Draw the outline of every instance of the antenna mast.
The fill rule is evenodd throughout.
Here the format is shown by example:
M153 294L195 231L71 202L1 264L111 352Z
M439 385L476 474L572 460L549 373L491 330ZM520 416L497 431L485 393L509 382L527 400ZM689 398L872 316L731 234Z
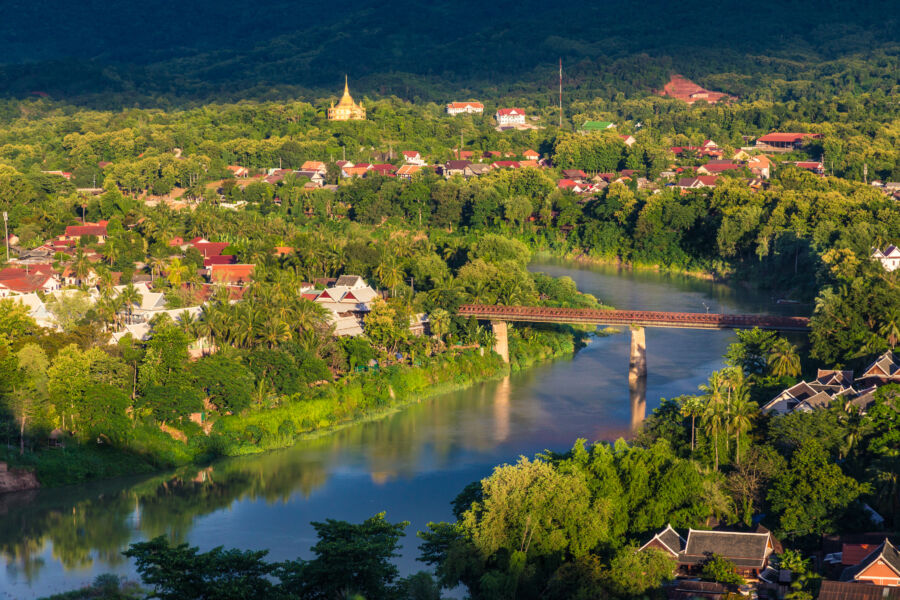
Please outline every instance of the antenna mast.
M562 118L563 114L562 109L562 69L561 56L559 62L559 128L562 129Z

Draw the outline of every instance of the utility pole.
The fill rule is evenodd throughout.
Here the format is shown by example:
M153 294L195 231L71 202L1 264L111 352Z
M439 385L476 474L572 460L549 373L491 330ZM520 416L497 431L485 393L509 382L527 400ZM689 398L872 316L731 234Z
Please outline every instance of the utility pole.
M5 234L6 244L6 261L8 264L10 257L9 246L8 223L8 215L7 211L4 211L3 214Z
M863 173L864 175L864 183L867 184L868 168L867 163L864 163Z
M562 69L561 56L559 62L559 129L563 128L562 127L562 119L563 115L562 102Z

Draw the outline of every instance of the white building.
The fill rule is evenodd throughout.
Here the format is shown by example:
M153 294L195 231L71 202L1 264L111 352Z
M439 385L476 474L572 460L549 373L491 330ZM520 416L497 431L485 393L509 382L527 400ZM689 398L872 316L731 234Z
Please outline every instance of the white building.
M502 127L507 126L524 125L526 121L525 110L518 108L505 108L501 109L498 109L495 116L498 125Z
M472 101L474 102L453 102L446 105L446 112L451 115L466 114L483 114L484 107L482 103Z
M870 258L880 261L884 269L890 272L896 270L900 265L900 249L893 245L889 245L883 252L879 249L875 249Z

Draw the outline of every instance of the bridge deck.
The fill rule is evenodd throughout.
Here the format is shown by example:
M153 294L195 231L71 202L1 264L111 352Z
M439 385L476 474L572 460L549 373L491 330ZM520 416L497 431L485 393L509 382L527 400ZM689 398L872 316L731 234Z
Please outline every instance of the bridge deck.
M462 305L457 313L461 316L468 316L484 320L493 320L515 322L545 322L552 323L626 326L630 325L648 327L711 329L746 329L755 328L788 331L807 331L809 327L809 319L804 317L795 317L763 315L699 313L652 311L636 311L515 306Z

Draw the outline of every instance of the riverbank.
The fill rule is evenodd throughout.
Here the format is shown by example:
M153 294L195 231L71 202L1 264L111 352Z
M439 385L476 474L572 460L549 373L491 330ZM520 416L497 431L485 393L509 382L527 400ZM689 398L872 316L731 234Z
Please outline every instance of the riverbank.
M394 365L381 370L354 374L327 385L312 387L290 397L277 398L272 405L252 407L239 415L225 415L215 418L208 433L194 423L186 423L177 427L185 434L177 439L152 425L137 424L131 436L119 446L69 443L64 448L44 448L21 456L10 448L0 450L0 460L7 460L13 467L32 470L42 487L54 487L137 474L146 474L193 464L204 464L216 458L260 453L289 447L305 439L321 436L358 423L380 419L428 398L499 378L539 363L573 354L583 343L585 334L573 329L535 330L527 339L517 334L510 335L510 365L492 352L479 349L451 350L423 360L418 365Z
M572 252L558 253L543 251L535 252L535 258L549 258L566 260L578 264L604 266L613 266L623 270L655 272L681 275L712 282L727 283L732 273L726 270L708 271L660 265L661 264L622 261L620 257L606 257L590 255L584 252Z

